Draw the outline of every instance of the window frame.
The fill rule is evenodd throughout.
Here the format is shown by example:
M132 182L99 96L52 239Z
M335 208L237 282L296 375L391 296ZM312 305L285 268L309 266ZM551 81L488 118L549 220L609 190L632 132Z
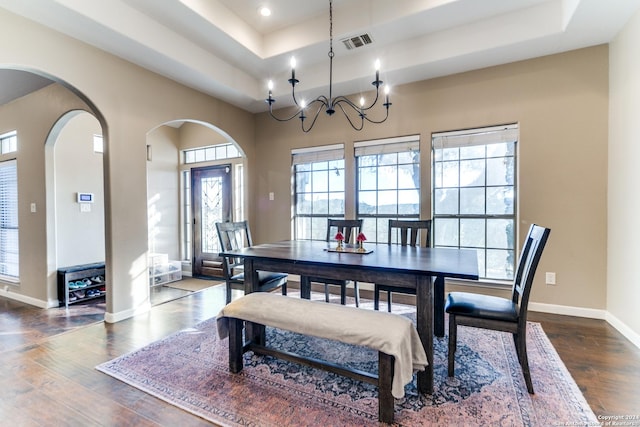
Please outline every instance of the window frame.
M458 131L432 133L431 152L431 161L432 179L431 183L432 239L433 247L449 247L479 249L478 257L480 272L480 281L487 283L505 284L511 282L515 273L518 251L518 197L519 193L518 170L519 140L519 128L517 123ZM501 156L488 156L486 147L484 156L476 158L468 158L453 160L438 159L436 155L436 149L449 148L464 148L474 146L488 146L500 143L513 143L512 155L507 153ZM506 158L512 157L513 176L511 185L487 185L488 173L487 160ZM487 188L510 187L512 191L512 212L499 214L487 213ZM461 172L460 161L484 160L484 185L466 186L462 185L460 181ZM484 188L484 214L472 213L461 213L461 200L460 193L461 189ZM465 245L463 241L461 229L463 220L484 220L484 243L482 247ZM499 221L506 220L511 222L511 231L505 230L506 235L511 235L506 247L494 247L489 245L488 221ZM437 213L436 190L449 189L458 189L457 206L457 213ZM488 258L490 251L506 251L511 253L506 256L510 263L510 269L505 270L506 277L491 276L487 274L489 270ZM458 182L456 186L445 186L444 182L438 187L437 167L436 163L454 162L458 162ZM458 235L457 244L439 245L439 220L453 219L457 220Z
M354 143L355 171L356 190L355 197L355 205L356 218L363 219L363 230L369 242L388 243L388 219L394 219L419 220L422 202L421 189L420 135L410 135L401 137L380 139L376 140L360 141ZM417 169L418 185L411 188L403 188L398 185L399 181L397 177L395 188L380 188L378 178L380 173L376 173L376 183L374 189L362 189L361 174L361 169L373 167L377 168L390 166L379 164L379 157L391 154L399 154L402 153L410 153L413 157L413 162L401 162L396 158L395 168L398 177L398 166L414 165ZM376 201L376 210L374 214L361 212L361 192L375 192L377 201L380 191L395 191L397 196L400 191L415 191L417 195L417 205L414 213L404 214L399 212L400 202L396 201L396 213L378 213L379 203ZM378 156L375 166L361 166L361 159L369 156Z
M292 160L291 172L292 176L292 227L291 234L295 240L326 240L327 219L340 219L345 217L346 205L346 168L344 152L344 144L333 144L330 145L296 149L291 150ZM311 200L315 199L314 195L325 196L323 200L327 200L327 207L326 212L314 212L314 203L311 201L311 213L299 212L300 176L308 173L311 177L311 191L302 192L311 196ZM313 176L326 173L326 190L314 191ZM330 175L333 170L342 171L342 182L341 189L332 189ZM331 211L331 194L336 195L341 192L342 206L342 212ZM309 170L298 171L298 168L304 165L308 166ZM332 168L330 164L341 161L341 168L336 165ZM326 168L322 168L322 163L326 163ZM307 221L306 225L300 222ZM300 231L305 229L304 234Z
M0 280L14 283L18 283L20 279L19 224L19 202L18 185L17 162L16 158L0 161L0 266ZM13 173L9 178L9 186L3 179L8 168L11 168ZM14 236L7 236L7 232L15 231ZM6 246L7 241L11 244L11 240L14 240L13 245Z

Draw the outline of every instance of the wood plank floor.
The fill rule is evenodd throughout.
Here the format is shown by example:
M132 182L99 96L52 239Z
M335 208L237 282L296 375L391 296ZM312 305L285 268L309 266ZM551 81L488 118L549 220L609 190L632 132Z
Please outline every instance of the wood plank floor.
M73 307L62 315L59 309L41 310L0 297L0 419L3 425L32 426L199 426L211 424L95 370L96 365L133 350L216 315L224 303L224 286L215 287L155 306L149 313L114 324L101 322L100 308ZM640 414L640 351L604 321L535 313L530 313L530 319L541 323L596 414L603 415L621 415Z

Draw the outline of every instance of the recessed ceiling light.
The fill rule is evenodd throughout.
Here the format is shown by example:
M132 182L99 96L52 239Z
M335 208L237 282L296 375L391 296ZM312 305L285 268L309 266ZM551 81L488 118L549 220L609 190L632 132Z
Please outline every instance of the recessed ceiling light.
M259 12L261 16L266 17L270 16L271 15L271 11L268 7L264 6L263 6L259 8Z

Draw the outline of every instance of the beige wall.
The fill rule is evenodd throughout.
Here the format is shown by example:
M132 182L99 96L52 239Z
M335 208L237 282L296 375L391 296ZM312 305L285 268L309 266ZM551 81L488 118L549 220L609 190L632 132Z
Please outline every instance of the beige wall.
M179 144L179 129L167 126L161 126L149 133L147 142L151 149L150 153L151 159L147 161L148 235L149 242L148 247L150 252L166 254L170 260L180 260L180 181L178 164L179 154L178 148Z
M174 120L187 118L212 124L224 130L245 150L249 166L253 160L254 119L251 114L138 67L118 58L0 9L0 29L13 37L0 37L0 64L9 64L13 67L41 72L53 76L71 87L91 104L102 125L105 139L105 209L107 281L107 321L116 321L149 309L149 293L146 261L147 247L146 133L159 125ZM46 278L53 273L46 261L47 222L44 215L28 215L28 204L21 203L20 208L21 242L25 239L25 250L21 250L21 261L29 265L30 276L25 276L17 293L26 301L39 303L55 299L55 290ZM30 169L29 177L19 183L20 196L44 206L46 189L43 147L47 132L56 120L46 117L41 120L33 111L15 112L38 124L22 131L22 137L34 141L31 152L21 151L18 157L19 180Z
M640 316L637 311L640 306L640 232L637 215L640 210L640 199L637 193L640 180L640 58L638 54L640 43L640 12L637 12L624 29L610 45L610 103L608 201L608 243L607 309L611 317L610 321L620 329L628 331L629 335L640 348Z
M517 122L520 128L518 183L519 193L520 240L524 237L530 223L534 222L551 228L552 232L538 271L531 299L542 308L548 307L542 304L587 308L601 314L606 307L607 170L608 52L607 45L591 48L395 87L392 94L393 104L389 120L381 125L367 125L364 132L353 132L339 113L332 117L321 116L310 134L301 133L298 119L285 124L273 121L266 113L257 116L256 154L260 161L256 166L258 181L255 194L255 241L260 242L290 238L290 151L294 148L345 142L346 168L353 168L353 142L358 140L416 134L421 134L422 214L430 217L430 135L434 132ZM345 202L349 208L348 216L354 215L355 183L349 182ZM545 271L557 272L557 286L544 285ZM275 201L268 201L268 192L275 192Z

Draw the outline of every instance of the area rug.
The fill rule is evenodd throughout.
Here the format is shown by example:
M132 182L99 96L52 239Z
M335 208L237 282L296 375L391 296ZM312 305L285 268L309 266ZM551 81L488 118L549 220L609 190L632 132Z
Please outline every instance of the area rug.
M98 370L212 422L225 426L354 426L379 425L377 418L377 387L333 374L249 352L244 355L245 366L241 374L229 374L228 369L228 340L218 340L214 318L142 348L98 366ZM417 394L415 380L405 388L405 398L395 400L395 425L408 426L455 425L530 426L573 425L592 425L598 421L539 324L528 323L528 351L535 395L529 395L520 370L511 334L459 327L455 378L446 377L447 338L435 338L434 394L430 395ZM376 371L377 353L368 349L267 328L267 339L270 345L309 356L313 355L372 372Z

